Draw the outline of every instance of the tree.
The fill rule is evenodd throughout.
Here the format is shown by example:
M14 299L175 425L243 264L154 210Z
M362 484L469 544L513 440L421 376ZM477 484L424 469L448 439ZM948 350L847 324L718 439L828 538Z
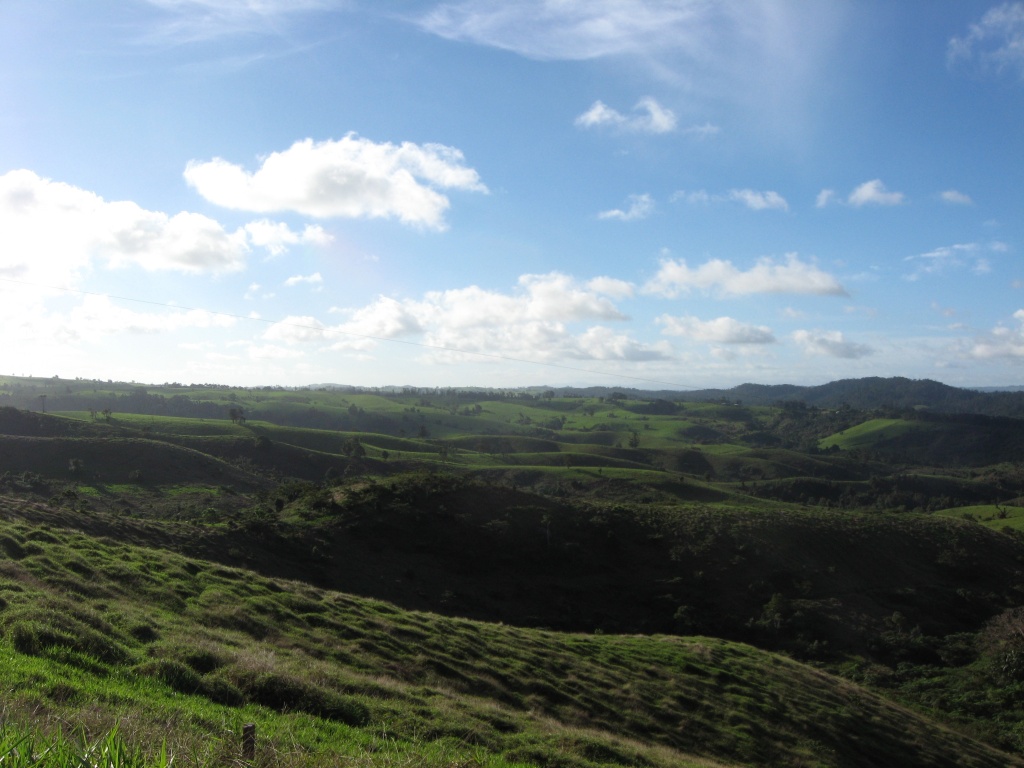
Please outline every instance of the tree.
M244 424L246 420L244 409L237 407L233 407L229 409L229 417L234 424Z
M635 449L639 447L640 443L640 437L637 431L633 431L629 439L628 443L629 447Z

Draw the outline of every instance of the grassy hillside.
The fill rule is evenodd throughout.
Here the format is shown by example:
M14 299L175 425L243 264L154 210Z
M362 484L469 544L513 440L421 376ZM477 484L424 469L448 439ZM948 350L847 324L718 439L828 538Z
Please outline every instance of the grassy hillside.
M753 647L705 637L629 636L553 633L403 611L391 605L249 573L170 553L18 520L28 511L23 504L0 500L0 623L8 720L42 729L60 722L80 723L96 735L118 723L124 738L155 755L164 739L180 760L208 764L231 755L241 722L257 722L264 765L320 765L349 758L364 764L473 765L838 765L1007 766L1015 759L948 730L849 683Z
M165 722L180 765L191 750L203 765L229 761L241 722L258 721L267 766L349 761L361 765L878 765L897 754L901 765L1015 764L995 748L1024 754L1024 632L1024 539L1017 533L1023 488L1021 423L1007 419L810 407L794 400L762 406L541 392L281 390L0 380L0 402L26 401L35 411L0 408L0 656L13 659L3 690L16 692L14 738L44 738L70 750L122 723L112 742L140 745L155 762L156 724ZM89 731L71 738L51 732L58 722L80 723Z

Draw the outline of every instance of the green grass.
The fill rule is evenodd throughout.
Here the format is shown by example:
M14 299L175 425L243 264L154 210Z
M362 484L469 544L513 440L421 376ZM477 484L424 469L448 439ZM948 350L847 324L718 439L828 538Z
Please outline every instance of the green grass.
M976 505L940 510L934 513L939 516L972 520L997 530L1007 528L1018 531L1024 531L1024 506L994 505Z
M1008 765L1013 760L907 713L859 688L792 661L740 644L709 638L560 634L404 611L389 604L266 577L177 555L20 523L0 522L4 555L0 556L0 678L9 720L48 734L61 722L81 726L85 743L94 743L116 728L145 765L158 765L163 743L177 764L215 764L233 751L242 722L257 722L263 748L277 766L351 762L368 765L480 766L557 765L582 768L601 765L691 766L729 764L786 765L846 765L836 757L855 747L876 761L895 754L904 765L942 765L945 755L956 754L961 766Z
M901 419L885 418L869 420L847 429L840 433L834 434L819 441L819 447L824 450L835 446L842 450L850 450L860 448L871 448L881 441L902 437L912 432L921 431L931 431L936 429L936 425L920 422L913 422Z

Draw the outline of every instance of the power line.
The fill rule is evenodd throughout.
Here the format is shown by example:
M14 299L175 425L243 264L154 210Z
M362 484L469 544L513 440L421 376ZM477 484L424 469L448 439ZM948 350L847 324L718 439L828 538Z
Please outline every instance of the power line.
M330 332L356 338L378 341L384 343L397 344L509 362L513 362L590 374L664 385L682 389L698 389L690 385L650 378L595 370L492 353L462 350L446 346L358 333L332 328ZM211 315L241 320L325 332L324 327L283 320L274 320L220 311L137 298L38 283L0 276L0 281L37 288L53 290L69 293L125 301L175 310L204 312Z

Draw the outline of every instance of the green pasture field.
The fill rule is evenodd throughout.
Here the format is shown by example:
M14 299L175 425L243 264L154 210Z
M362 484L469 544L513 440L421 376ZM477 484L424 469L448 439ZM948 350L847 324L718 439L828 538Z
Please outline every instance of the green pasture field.
M586 768L645 765L654 768L743 765L845 765L841 757L854 748L869 761L899 760L904 765L943 765L950 754L967 768L1014 765L1013 759L818 670L742 644L704 637L589 635L531 630L401 610L384 603L66 530L0 520L0 685L4 691L3 765L67 765L67 758L98 747L109 767L237 765L242 724L256 723L258 739L254 768L336 765L512 768L546 765ZM48 748L66 762L14 762Z
M860 448L869 448L879 441L892 439L913 431L932 430L942 428L938 425L919 422L913 422L902 419L884 418L886 419L872 419L847 429L840 433L829 436L819 441L819 448L828 449L834 446L842 450L850 450Z
M972 520L997 530L1008 528L1019 531L1024 531L1024 507L1005 505L975 505L937 511L933 514L945 517L951 517Z

